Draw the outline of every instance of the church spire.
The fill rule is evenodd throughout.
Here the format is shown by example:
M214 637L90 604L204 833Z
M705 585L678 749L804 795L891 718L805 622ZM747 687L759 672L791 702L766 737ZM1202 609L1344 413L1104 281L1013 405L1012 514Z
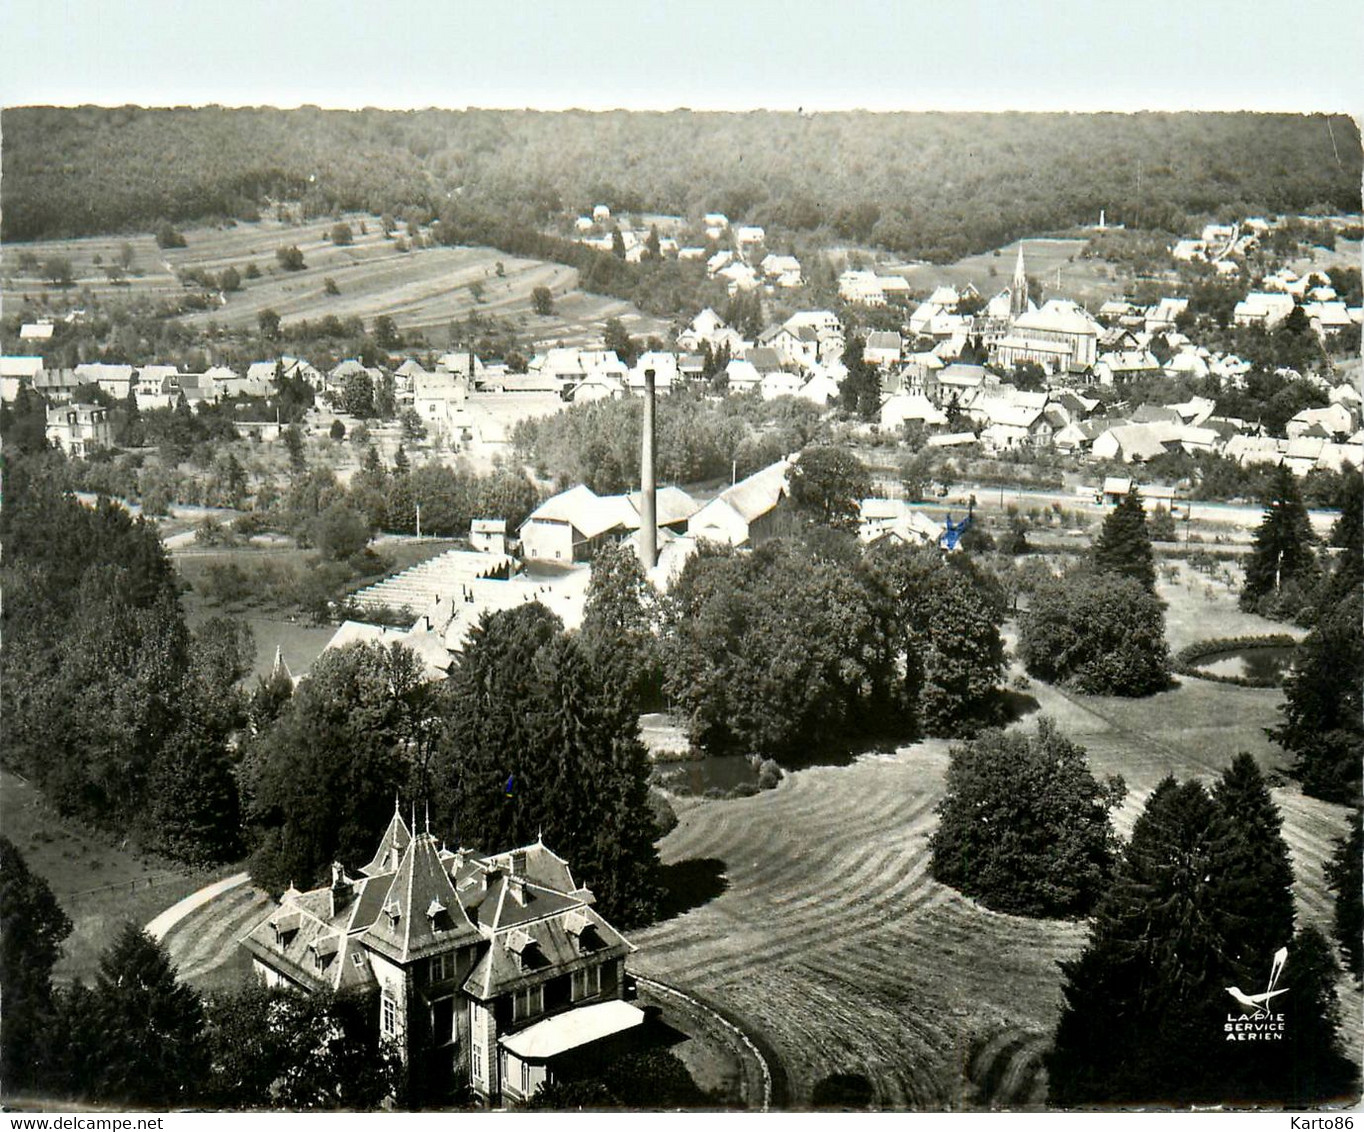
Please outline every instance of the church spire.
M1027 312L1028 292L1027 278L1024 264L1023 245L1020 240L1017 258L1010 295L1011 317L1016 319Z

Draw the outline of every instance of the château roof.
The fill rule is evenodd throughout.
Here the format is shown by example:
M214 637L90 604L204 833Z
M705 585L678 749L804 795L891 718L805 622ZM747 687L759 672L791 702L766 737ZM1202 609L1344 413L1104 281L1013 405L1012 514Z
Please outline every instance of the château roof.
M449 945L462 937L473 940L480 936L463 908L442 862L435 838L429 832L416 834L411 840L399 866L389 882L378 915L360 938L364 944L400 963L407 963L426 954L447 949Z

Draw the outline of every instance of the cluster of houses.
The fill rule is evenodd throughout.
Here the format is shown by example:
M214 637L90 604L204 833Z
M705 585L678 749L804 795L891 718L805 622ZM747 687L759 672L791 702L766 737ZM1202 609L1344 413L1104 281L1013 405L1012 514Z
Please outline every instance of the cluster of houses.
M754 225L732 225L723 213L706 213L701 222L707 244L681 245L676 235L660 232L660 224L671 232L681 232L686 224L678 217L659 218L648 226L614 221L609 205L596 204L591 215L579 216L574 223L577 242L604 252L622 251L626 262L638 263L655 253L660 259L705 260L708 277L725 282L730 294L764 288L769 291L803 286L802 268L795 256L767 252L765 228Z
M1199 237L1178 240L1170 249L1171 258L1181 262L1210 264L1221 276L1236 276L1241 269L1234 256L1244 257L1257 249L1261 239L1271 228L1269 221L1263 218L1249 218L1244 221L1231 224L1210 223L1204 226Z
M651 572L651 579L666 589L701 541L749 549L795 529L790 509L790 475L795 457L780 460L732 484L707 501L701 502L675 486L658 489L656 507L658 562ZM543 502L525 519L517 532L523 560L565 563L588 562L603 544L635 539L641 527L641 510L639 493L601 496L580 484ZM873 498L860 501L859 538L866 544L889 538L912 544L939 544L947 529L900 500Z
M1198 396L1174 405L1139 404L1116 412L1101 412L1101 402L1078 389L1057 387L1038 391L1020 390L977 365L953 363L911 390L890 395L882 406L880 424L887 431L919 426L928 432L927 443L935 448L978 444L988 454L1042 447L1081 458L1139 464L1170 451L1220 454L1243 464L1284 463L1301 475L1315 467L1339 472L1347 464L1364 467L1364 443L1359 392L1346 383L1329 390L1329 407L1301 411L1286 424L1287 438L1268 437L1257 424L1215 415L1215 401Z

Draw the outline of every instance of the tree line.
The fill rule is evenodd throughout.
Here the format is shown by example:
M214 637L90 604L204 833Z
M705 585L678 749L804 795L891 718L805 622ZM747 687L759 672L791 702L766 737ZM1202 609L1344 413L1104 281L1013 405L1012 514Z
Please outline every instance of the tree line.
M256 218L274 200L298 201L305 217L357 209L427 223L451 195L530 229L607 202L616 212L662 212L696 219L709 210L770 228L769 234L821 232L840 241L877 245L909 257L948 261L1034 233L1093 223L1102 207L1112 223L1184 232L1189 216L1357 209L1361 159L1359 130L1348 117L1233 114L1040 114L692 113L449 111L77 108L36 107L5 110L6 182L3 191L5 241L88 234L214 217Z

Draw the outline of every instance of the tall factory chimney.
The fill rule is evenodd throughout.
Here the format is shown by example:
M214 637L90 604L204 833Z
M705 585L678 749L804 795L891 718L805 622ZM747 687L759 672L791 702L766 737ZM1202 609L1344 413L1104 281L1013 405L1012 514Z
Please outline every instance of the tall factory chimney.
M654 421L656 372L652 367L644 370L645 389L642 428L641 487L641 522L639 547L641 561L647 571L657 564L657 540L655 454L655 428Z

